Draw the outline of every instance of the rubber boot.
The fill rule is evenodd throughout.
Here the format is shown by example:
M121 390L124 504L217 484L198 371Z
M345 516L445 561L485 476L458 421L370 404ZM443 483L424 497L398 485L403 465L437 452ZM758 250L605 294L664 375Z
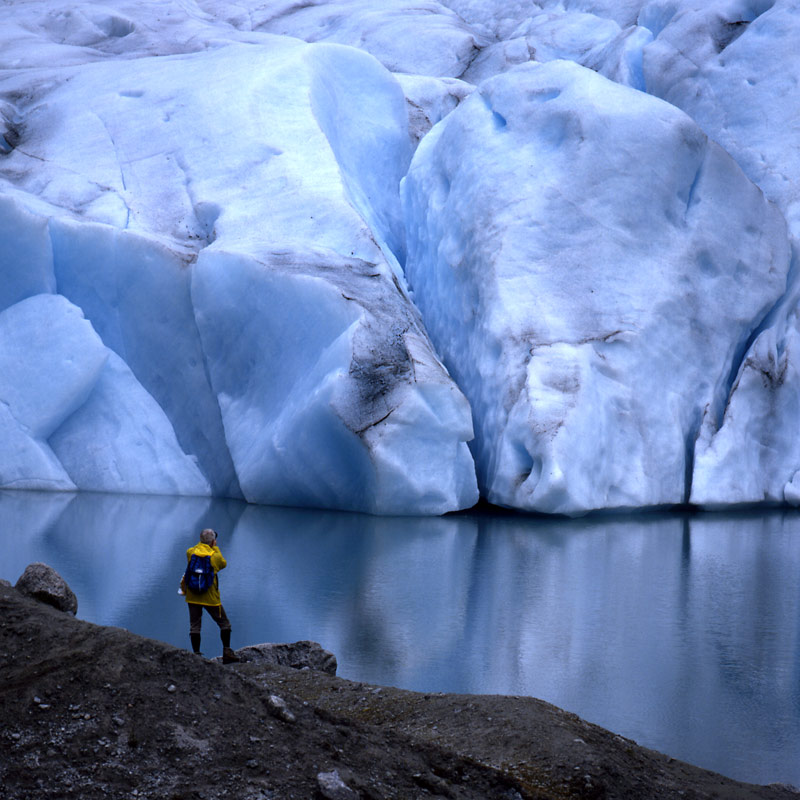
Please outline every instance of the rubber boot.
M240 662L241 659L230 646L231 630L221 630L220 635L223 646L223 664L234 663Z
M201 636L200 634L190 633L190 637L193 653L199 655L203 655L200 651Z

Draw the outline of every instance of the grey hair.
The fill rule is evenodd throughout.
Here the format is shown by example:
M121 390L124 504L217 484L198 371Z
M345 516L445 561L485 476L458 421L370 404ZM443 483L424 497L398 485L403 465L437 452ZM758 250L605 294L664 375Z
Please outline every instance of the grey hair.
M201 542L209 545L213 544L217 536L216 532L213 529L207 528L201 532L200 537Z

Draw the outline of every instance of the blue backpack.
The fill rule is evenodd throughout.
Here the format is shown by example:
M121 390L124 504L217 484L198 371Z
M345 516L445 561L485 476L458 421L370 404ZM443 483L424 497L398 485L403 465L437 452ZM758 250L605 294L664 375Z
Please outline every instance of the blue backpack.
M195 593L203 593L209 590L213 586L215 574L214 570L211 564L211 560L210 556L200 556L194 553L191 557L184 576L185 583L188 589Z

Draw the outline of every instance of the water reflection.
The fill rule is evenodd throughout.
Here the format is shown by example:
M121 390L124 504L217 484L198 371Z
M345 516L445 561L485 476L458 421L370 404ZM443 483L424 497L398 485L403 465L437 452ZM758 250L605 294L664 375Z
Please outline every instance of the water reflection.
M0 576L14 582L30 561L47 561L63 574L79 597L79 616L186 647L188 623L183 601L175 594L186 552L203 526L216 527L229 567L221 576L223 600L234 624L234 644L311 638L335 652L344 677L429 691L490 692L538 696L652 747L743 780L800 782L800 517L797 513L640 517L571 521L484 515L437 518L376 518L353 514L259 507L204 499L2 492L0 496L0 530L4 539ZM206 620L207 652L214 652L216 633Z

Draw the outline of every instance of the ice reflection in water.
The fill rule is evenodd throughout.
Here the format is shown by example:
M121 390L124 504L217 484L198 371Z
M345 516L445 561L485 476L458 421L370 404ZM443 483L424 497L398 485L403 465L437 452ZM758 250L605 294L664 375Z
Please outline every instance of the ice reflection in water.
M221 576L223 600L234 624L234 644L312 638L336 653L343 677L428 691L509 693L538 696L651 747L747 781L800 783L800 515L794 512L744 515L650 516L572 521L484 515L437 518L377 518L352 514L259 507L204 499L0 492L1 577L14 582L29 562L43 560L61 572L79 597L79 617L187 646L187 614L176 591L187 548L203 526L216 527L229 567ZM214 653L216 633L206 622L205 652Z

